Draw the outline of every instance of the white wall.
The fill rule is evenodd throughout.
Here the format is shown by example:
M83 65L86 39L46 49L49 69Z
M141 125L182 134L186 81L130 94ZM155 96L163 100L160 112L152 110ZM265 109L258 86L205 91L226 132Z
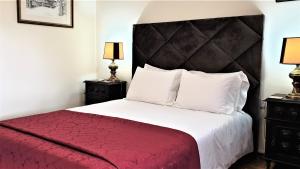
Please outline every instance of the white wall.
M132 50L132 32L133 24L136 24L147 3L148 2L130 2L122 1L118 2L114 1L98 1L97 4L97 56L99 60L99 75L98 73L99 79L104 79L109 78L110 74L108 66L112 61L102 59L103 55L104 42L116 41L115 42L119 41L124 43L124 60L116 60L115 62L119 65L119 69L117 70L117 74L120 79L130 81L131 77L131 66L132 58L131 60Z
M103 42L109 40L124 41L125 45L125 61L118 62L120 68L118 72L119 77L126 80L130 80L131 74L131 62L132 24L183 20L231 16L259 14L263 13L265 17L263 53L261 97L263 99L274 93L289 93L291 89L291 81L287 75L291 72L294 66L284 65L279 64L281 46L283 37L300 36L300 1L295 1L280 3L275 3L275 0L265 1L255 1L250 0L248 1L181 1L162 1L140 2L109 2L97 1L97 28L98 34L97 39L100 43L98 45L99 51L98 56L102 55ZM99 74L100 78L108 76L109 73L107 68L108 62L100 59ZM264 152L263 140L264 136L263 127L264 122L261 120L261 138L259 151ZM265 116L264 112L261 112L261 119Z
M96 30L96 1L75 1L74 8L74 29L42 26L26 24L17 24L16 1L12 1L0 1L0 119L4 119L29 114L56 110L81 105L83 102L83 80L88 79L96 78Z
M263 82L262 89L262 98L265 98L272 94L277 93L287 93L291 92L292 88L291 80L287 75L293 70L295 66L279 64L281 50L282 40L283 37L300 37L300 1L290 1L292 2L278 3L263 3L261 2L257 3L257 7L264 13L266 17L265 19L264 36L263 59L262 78Z

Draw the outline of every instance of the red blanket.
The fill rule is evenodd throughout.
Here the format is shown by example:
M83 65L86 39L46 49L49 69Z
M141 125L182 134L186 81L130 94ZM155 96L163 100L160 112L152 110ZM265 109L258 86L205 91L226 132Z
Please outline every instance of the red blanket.
M180 131L138 122L117 118L75 112L64 110L55 112L21 118L0 122L0 169L33 169L37 168L58 169L110 169L114 168L123 169L200 169L200 160L196 141L189 135Z

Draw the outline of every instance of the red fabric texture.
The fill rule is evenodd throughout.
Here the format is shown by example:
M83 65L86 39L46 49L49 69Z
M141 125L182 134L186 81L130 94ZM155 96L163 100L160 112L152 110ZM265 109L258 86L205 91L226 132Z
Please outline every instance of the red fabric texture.
M148 124L117 118L62 110L54 112L26 117L0 122L0 169L34 169L38 168L61 169L110 169L114 168L125 169L200 169L200 160L196 141L189 135L183 132L176 130Z

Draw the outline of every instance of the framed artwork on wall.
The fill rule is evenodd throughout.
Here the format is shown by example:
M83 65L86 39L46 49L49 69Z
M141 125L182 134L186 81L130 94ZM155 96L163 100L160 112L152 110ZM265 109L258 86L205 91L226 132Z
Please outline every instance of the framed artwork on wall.
M74 21L73 10L74 7L73 0L17 0L17 17L18 23L32 24L50 26L60 27L73 28Z

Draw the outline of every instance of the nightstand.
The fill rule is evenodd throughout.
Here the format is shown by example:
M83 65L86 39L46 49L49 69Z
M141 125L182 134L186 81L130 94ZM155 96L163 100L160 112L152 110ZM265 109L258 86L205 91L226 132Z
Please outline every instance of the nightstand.
M86 89L85 96L85 103L86 105L91 104L103 102L117 99L121 99L125 97L126 97L126 81L111 82L101 81L84 81L85 85L85 91Z
M276 94L266 99L267 103L266 129L266 141L265 145L266 149L265 154L265 158L267 162L267 168L270 168L270 162L272 161L276 163L286 164L292 166L296 167L300 167L300 100L295 100L287 99L281 94Z

